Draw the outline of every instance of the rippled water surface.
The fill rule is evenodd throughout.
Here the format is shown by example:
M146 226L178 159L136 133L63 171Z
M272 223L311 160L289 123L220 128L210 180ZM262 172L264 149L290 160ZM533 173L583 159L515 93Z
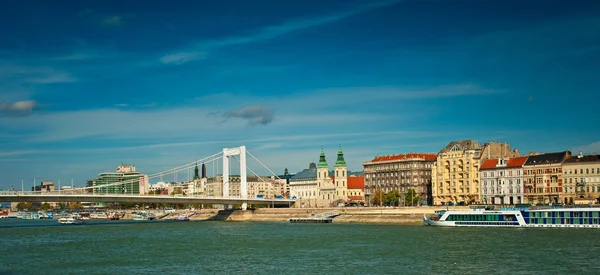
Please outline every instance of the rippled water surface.
M416 226L360 224L307 224L200 221L181 222L163 221L138 222L134 221L91 221L85 225L59 226L55 220L28 220L0 219L0 274L150 274L158 272L168 274L283 274L471 274L600 274L600 267L597 260L600 253L600 229L447 228Z

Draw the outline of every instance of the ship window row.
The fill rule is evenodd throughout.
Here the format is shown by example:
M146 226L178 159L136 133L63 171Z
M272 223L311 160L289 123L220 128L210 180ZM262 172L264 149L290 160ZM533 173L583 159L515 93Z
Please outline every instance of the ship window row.
M445 219L448 221L515 221L517 220L515 216L513 215L509 215L487 214L468 214L463 215L457 214L451 214Z
M600 220L599 218L585 217L575 217L553 218L537 218L529 217L531 218L526 218L525 221L529 224L593 224L598 225Z
M486 222L463 221L462 221L458 222L455 222L456 225L477 225L482 226L480 225L499 226L512 226L519 225L519 222L517 221L510 221Z

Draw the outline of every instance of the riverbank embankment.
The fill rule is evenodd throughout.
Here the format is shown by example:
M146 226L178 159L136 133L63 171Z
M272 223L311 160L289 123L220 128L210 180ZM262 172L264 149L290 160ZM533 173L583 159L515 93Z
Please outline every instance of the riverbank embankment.
M445 207L412 207L386 208L351 207L347 208L262 208L251 210L228 210L206 209L191 211L179 211L163 218L164 219L170 219L179 214L187 214L191 220L208 220L231 221L273 222L286 222L291 218L296 218L309 217L315 214L334 211L339 213L340 215L334 218L333 223L382 223L413 224L422 223L423 215L430 215L439 210L445 210ZM466 207L456 207L455 210L463 209L469 209Z

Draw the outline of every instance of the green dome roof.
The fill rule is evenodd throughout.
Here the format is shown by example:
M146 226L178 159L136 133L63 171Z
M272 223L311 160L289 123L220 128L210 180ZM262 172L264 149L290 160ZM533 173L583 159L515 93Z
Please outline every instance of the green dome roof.
M323 149L324 148L322 148L320 156L319 162L317 166L319 168L328 168L328 165L325 159L325 155Z
M336 162L334 166L337 167L346 167L346 163L343 156L343 152L340 144L340 147L338 151L338 156Z

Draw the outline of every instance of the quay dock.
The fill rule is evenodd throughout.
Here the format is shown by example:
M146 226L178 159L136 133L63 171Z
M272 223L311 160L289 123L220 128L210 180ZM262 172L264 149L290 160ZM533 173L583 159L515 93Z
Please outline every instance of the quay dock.
M334 218L340 215L338 212L331 211L331 212L320 213L318 214L313 214L312 216L304 218L291 218L290 217L289 222L294 223L332 223Z

